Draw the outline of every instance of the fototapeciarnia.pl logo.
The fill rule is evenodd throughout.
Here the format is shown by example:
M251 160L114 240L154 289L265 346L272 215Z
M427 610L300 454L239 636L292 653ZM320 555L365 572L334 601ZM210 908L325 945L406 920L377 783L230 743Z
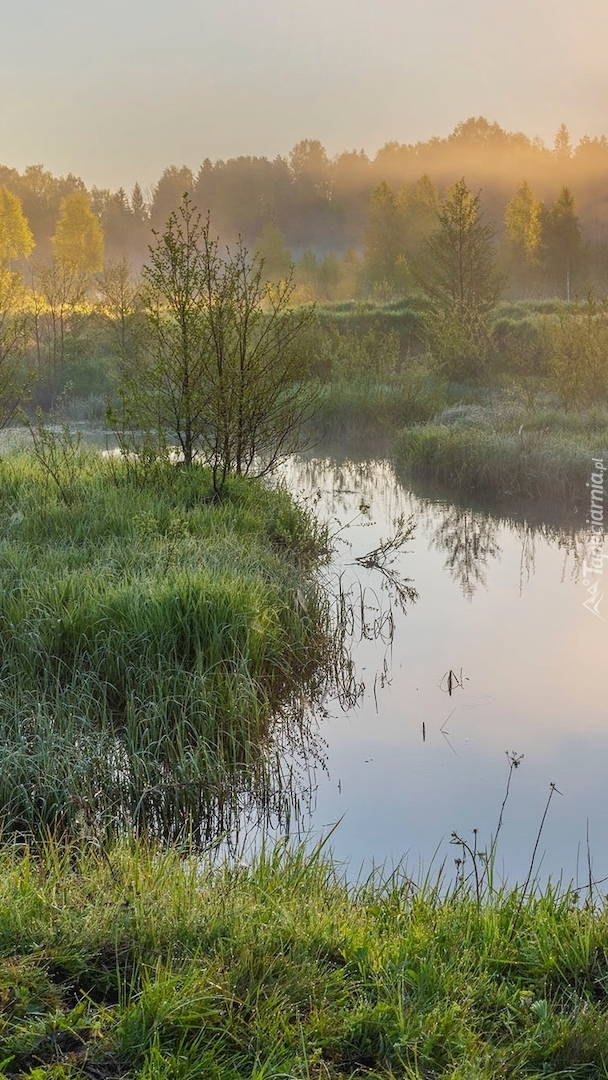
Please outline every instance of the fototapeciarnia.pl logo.
M603 595L604 560L608 558L608 554L604 554L604 503L605 497L604 484L605 466L602 458L592 459L593 469L590 481L587 485L590 493L590 504L589 515L587 519L589 538L588 550L583 563L584 584L589 595L582 605L602 620L599 608Z

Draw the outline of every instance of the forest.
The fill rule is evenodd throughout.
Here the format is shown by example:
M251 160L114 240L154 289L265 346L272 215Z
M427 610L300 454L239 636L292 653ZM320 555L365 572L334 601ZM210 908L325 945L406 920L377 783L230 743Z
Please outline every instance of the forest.
M332 159L318 140L304 138L284 158L241 157L213 162L206 157L196 172L187 165L169 165L151 190L144 192L137 182L131 192L87 187L77 175L54 177L40 164L29 165L22 173L6 165L0 166L0 186L18 197L33 240L27 251L35 267L45 266L53 258L53 238L66 199L84 195L103 232L106 261L127 257L137 271L145 262L153 230L160 231L186 192L202 213L209 212L214 229L224 243L233 244L240 236L246 246L264 255L270 280L285 276L291 263L296 264L297 299L345 300L369 297L380 301L405 294L417 285L421 247L435 225L438 206L450 185L463 178L472 191L479 194L484 220L493 230L506 293L511 297L582 295L589 286L603 293L608 275L608 146L607 137L584 137L574 146L565 125L560 126L552 148L520 132L512 133L480 116L459 123L449 136L412 144L388 142L371 158L362 150L343 151Z

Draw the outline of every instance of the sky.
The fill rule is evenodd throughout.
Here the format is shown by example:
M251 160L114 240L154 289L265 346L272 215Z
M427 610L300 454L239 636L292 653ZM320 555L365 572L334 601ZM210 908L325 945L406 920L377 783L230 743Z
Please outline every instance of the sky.
M284 156L300 138L321 139L331 156L345 149L364 149L372 156L388 140L408 143L448 134L459 122L480 115L510 131L522 131L551 145L560 123L566 123L574 143L583 135L608 134L608 2L601 0L477 0L297 0L179 0L22 0L3 9L0 42L0 163L22 170L27 164L42 163L56 175L74 172L90 186L131 189L136 180L148 191L168 164L188 165L195 171L203 160L245 155Z

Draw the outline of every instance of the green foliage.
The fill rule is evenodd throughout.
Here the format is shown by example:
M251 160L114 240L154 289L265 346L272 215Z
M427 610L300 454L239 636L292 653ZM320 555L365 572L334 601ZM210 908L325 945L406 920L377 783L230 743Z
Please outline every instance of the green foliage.
M608 310L606 304L600 304L590 298L584 303L571 305L545 324L545 344L550 380L567 407L583 407L595 402L605 402L608 398Z
M573 196L569 188L564 187L551 209L544 206L541 218L542 235L541 240L541 253L546 273L559 295L570 300L578 280L583 261L583 249L580 223L577 215Z
M52 239L55 257L62 267L74 274L81 275L103 270L103 232L99 221L92 210L88 196L83 191L67 196L61 203L59 217L55 233Z
M364 271L372 291L379 301L404 293L409 279L409 271L405 255L405 239L403 219L395 192L384 180L372 193L369 209L369 219L364 236Z
M17 196L4 186L0 186L0 270L4 271L11 261L30 254L34 245L33 236L23 212L21 203Z
M399 336L395 330L382 331L371 326L364 333L357 333L338 329L335 324L322 332L318 346L317 363L325 381L352 381L372 383L385 383L395 377L400 358Z
M541 256L542 226L542 203L536 199L528 183L524 180L506 207L505 216L507 250L506 255L507 266L510 278L524 288L530 288L538 281Z
M481 221L479 195L473 195L463 179L447 190L439 218L439 226L429 239L427 247L427 263L421 286L431 302L427 325L427 339L437 367L442 375L459 380L480 378L486 368L489 356L489 315L499 297L499 281L494 262L493 229Z
M20 276L4 266L0 265L0 429L12 420L20 407L26 400L33 378L26 364L27 349L30 342L31 326L24 312L24 288Z
M259 259L262 266L262 277L267 282L275 282L289 279L292 273L293 263L291 253L286 244L284 236L274 223L269 222L265 227L261 235L254 246L253 255Z
M406 184L399 192L398 199L403 221L405 256L416 281L423 272L423 253L427 242L438 226L441 209L438 191L428 174L424 174L414 184Z

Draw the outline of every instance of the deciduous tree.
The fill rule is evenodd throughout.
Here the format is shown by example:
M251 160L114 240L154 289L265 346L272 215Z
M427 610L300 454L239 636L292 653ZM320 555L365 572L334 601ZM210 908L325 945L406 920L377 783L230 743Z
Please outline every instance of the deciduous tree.
M294 310L289 306L293 288L291 279L266 286L263 265L258 255L252 258L242 244L223 255L211 232L209 218L203 220L185 195L177 212L171 215L162 234L158 236L143 272L146 325L134 378L125 389L125 399L160 434L174 438L181 448L185 465L190 467L198 454L212 466L215 492L221 491L229 472L262 474L299 443L301 425L311 412L311 395L299 379L298 337L314 318L312 308Z
M580 223L577 215L573 196L569 188L564 187L552 208L544 208L542 216L542 251L544 264L547 275L561 295L570 300L583 264L583 247Z
M104 243L103 232L98 219L92 210L89 198L84 192L76 192L63 199L60 207L60 211L55 233L52 239L55 256L59 264L72 274L81 276L103 270Z
M21 202L18 197L2 185L0 189L0 268L7 268L11 262L24 256L28 256L32 251L34 244L33 236L23 212Z
M364 233L364 264L366 277L373 290L381 297L401 294L405 290L409 276L407 262L405 256L405 235L403 217L395 191L389 184L383 182L371 193L368 223Z
M25 396L32 377L24 363L28 345L29 323L24 311L25 302L23 282L19 274L0 264L0 428L4 427L15 415Z
M542 202L536 199L528 183L524 180L506 207L505 215L507 258L508 268L512 277L525 288L534 284L538 278L541 254L542 216Z

